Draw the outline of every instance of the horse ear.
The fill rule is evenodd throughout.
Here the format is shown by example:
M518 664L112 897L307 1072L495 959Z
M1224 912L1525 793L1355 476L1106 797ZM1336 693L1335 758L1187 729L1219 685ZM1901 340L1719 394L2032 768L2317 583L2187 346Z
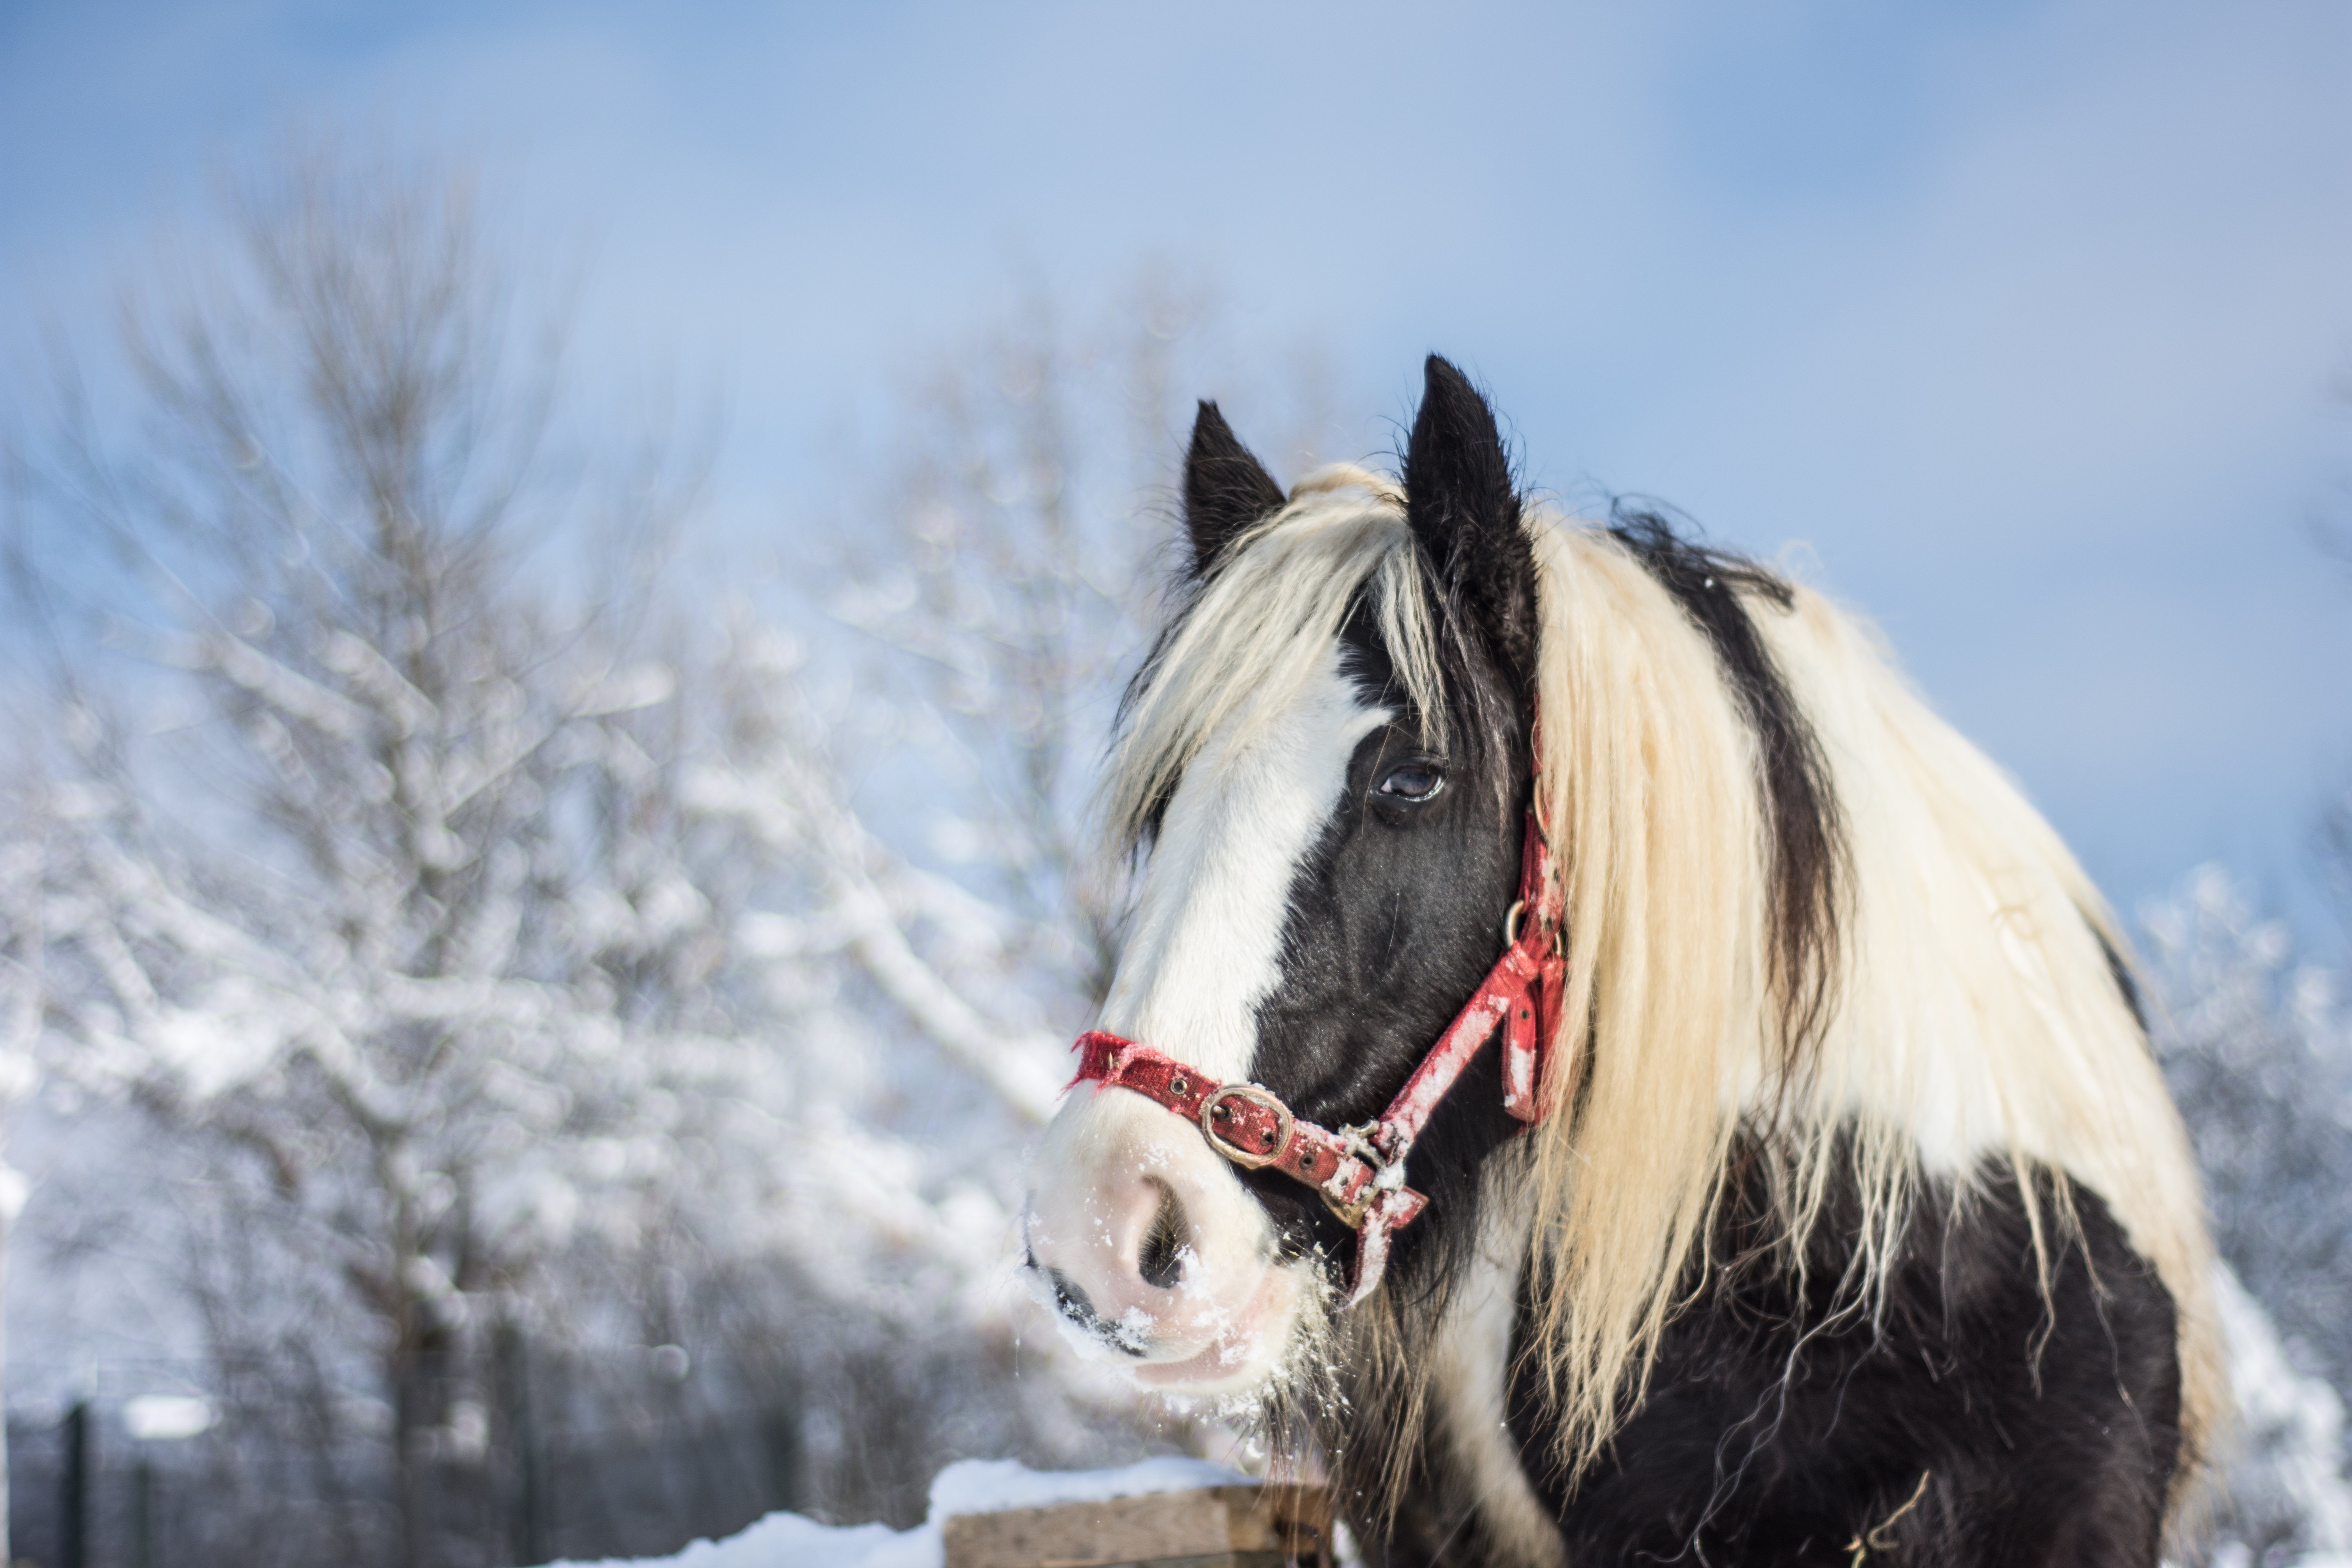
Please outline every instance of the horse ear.
M1258 459L1237 439L1213 401L1201 402L1188 452L1183 490L1185 521L1192 544L1194 574L1206 576L1223 549L1243 531L1281 507L1287 498Z
M1456 367L1434 353L1426 360L1424 395L1412 431L1403 470L1408 521L1449 600L1467 615L1488 652L1507 674L1527 687L1534 679L1538 637L1533 552L1521 524L1521 510L1495 416L1484 397Z

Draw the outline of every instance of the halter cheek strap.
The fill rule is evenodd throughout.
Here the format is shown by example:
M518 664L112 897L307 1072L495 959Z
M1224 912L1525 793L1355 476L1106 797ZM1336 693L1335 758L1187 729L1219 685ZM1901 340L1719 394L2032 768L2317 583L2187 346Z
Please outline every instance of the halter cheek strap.
M1549 1115L1560 1087L1546 1084L1543 1058L1557 1032L1565 971L1561 937L1562 898L1549 846L1532 809L1525 826L1519 900L1506 919L1506 951L1378 1120L1334 1131L1296 1117L1279 1098L1258 1085L1227 1085L1139 1042L1097 1030L1079 1037L1080 1067L1070 1087L1085 1081L1132 1090L1199 1124L1212 1149L1244 1169L1270 1168L1315 1189L1336 1216L1358 1233L1359 1247L1347 1305L1360 1303L1378 1286L1384 1272L1391 1235L1420 1215L1428 1199L1405 1184L1406 1158L1437 1107L1498 1026L1503 1037L1504 1105L1521 1122L1537 1125Z

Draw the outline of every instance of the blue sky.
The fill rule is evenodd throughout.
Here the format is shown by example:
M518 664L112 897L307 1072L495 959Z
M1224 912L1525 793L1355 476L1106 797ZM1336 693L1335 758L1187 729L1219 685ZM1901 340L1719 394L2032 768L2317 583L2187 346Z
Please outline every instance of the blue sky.
M618 380L648 356L730 388L720 538L772 529L818 481L844 412L980 320L1019 272L1075 299L1099 295L1155 255L1214 278L1246 342L1324 344L1376 450L1409 407L1423 352L1447 352L1489 384L1538 482L1571 495L1633 489L1673 500L1722 540L1768 554L1801 541L1810 578L1877 616L1933 700L2021 777L2126 908L2218 857L2321 934L2305 865L2317 806L2352 781L2352 573L2311 542L2315 520L2352 511L2352 5L2335 4L1583 5L721 6L0 4L0 369L15 404L39 321L91 333L166 214L199 223L210 172L261 154L292 121L478 153L522 231L590 243L580 374Z

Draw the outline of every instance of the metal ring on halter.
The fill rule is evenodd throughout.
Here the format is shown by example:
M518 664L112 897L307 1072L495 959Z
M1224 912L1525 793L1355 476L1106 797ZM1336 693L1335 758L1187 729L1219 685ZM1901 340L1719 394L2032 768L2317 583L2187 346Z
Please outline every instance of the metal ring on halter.
M1518 924L1527 909L1526 900L1522 899L1514 903L1507 914L1504 928L1507 947L1516 946L1518 939Z
M1291 1110L1273 1093L1253 1085L1227 1085L1204 1099L1199 1111L1200 1123L1211 1146L1229 1161L1246 1169L1257 1169L1275 1163L1290 1141L1294 1121ZM1277 1124L1272 1147L1256 1152L1227 1141L1213 1125L1215 1109L1230 1098L1261 1106L1275 1115Z

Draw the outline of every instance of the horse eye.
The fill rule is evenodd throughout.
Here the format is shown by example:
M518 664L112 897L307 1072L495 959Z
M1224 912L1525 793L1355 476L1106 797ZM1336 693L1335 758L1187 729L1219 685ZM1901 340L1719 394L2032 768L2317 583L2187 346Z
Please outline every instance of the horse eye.
M1409 763L1393 770L1380 783L1376 793L1388 799L1414 803L1425 802L1438 795L1444 782L1444 774L1436 767L1424 763Z

